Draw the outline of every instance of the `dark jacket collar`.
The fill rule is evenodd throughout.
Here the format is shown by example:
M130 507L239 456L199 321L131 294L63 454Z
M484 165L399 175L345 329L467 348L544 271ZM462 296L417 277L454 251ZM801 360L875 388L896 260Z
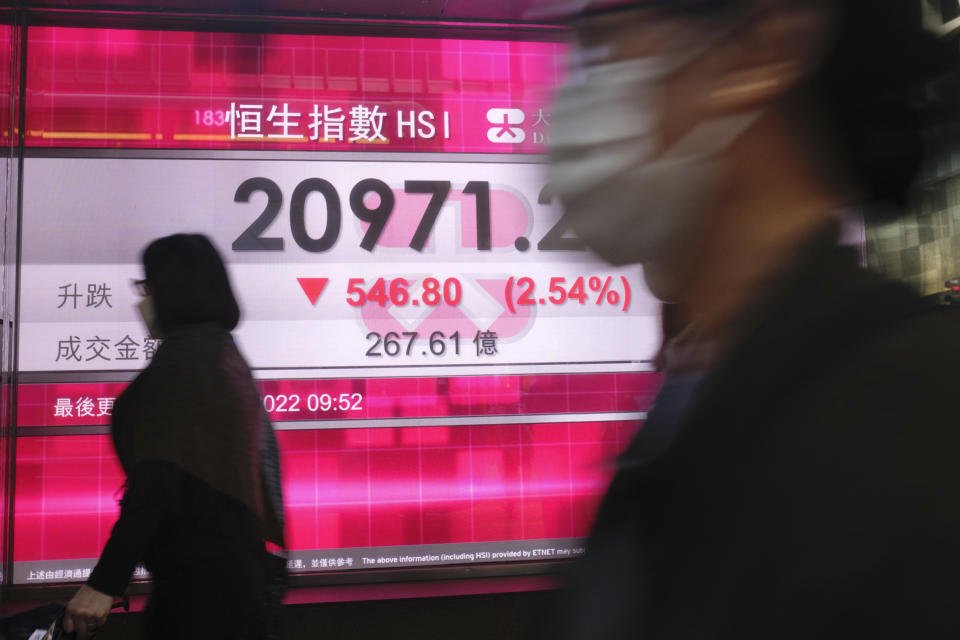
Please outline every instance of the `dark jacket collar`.
M811 239L779 279L759 297L740 321L736 338L704 380L684 419L675 445L660 461L667 464L683 452L689 440L695 440L700 450L711 447L709 440L739 438L749 442L754 434L736 432L759 428L783 402L783 391L822 373L845 354L850 347L875 332L924 309L920 296L905 284L889 281L859 266L856 249L836 246L837 229L832 226ZM654 473L662 465L654 464L649 472Z

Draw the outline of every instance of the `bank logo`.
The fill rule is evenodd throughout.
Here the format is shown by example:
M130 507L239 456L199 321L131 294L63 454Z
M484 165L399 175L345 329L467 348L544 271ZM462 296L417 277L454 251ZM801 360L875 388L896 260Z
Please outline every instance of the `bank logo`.
M486 118L490 124L498 125L488 129L487 137L490 142L512 144L521 143L526 139L525 131L517 125L523 125L526 116L521 109L493 108L488 110Z

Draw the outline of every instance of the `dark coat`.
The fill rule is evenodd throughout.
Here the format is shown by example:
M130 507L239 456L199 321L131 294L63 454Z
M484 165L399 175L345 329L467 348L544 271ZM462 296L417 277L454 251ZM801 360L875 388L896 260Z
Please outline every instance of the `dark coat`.
M229 334L213 326L189 326L167 336L150 364L115 402L112 431L116 453L128 477L120 514L88 583L95 589L118 597L124 590L136 563L142 561L152 575L154 590L145 615L148 638L229 638L233 640L267 637L270 617L266 598L271 562L264 545L264 537L282 541L282 517L270 517L280 500L269 498L272 491L261 463L265 456L276 456L272 428L265 417L252 375Z
M569 590L561 637L671 639L854 639L956 637L960 629L960 443L956 382L960 363L960 317L954 309L926 307L913 291L857 268L854 253L822 245L813 251L742 326L742 338L707 376L678 426L676 440L666 453L647 465L622 466L604 500L584 559Z

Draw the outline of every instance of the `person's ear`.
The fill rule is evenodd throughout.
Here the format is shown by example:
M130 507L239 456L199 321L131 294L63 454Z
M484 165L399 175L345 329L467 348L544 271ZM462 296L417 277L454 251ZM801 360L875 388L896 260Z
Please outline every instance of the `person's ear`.
M832 14L823 2L802 3L769 1L760 3L766 5L757 15L720 44L715 52L715 72L705 99L707 111L716 112L743 111L759 108L774 102L803 82L819 63L832 37Z

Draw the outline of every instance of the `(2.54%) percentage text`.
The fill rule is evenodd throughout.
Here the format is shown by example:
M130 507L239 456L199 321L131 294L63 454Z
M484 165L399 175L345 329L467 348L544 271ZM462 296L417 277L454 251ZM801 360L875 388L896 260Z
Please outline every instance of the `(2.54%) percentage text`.
M569 284L565 277L551 277L548 286L548 296L539 298L536 294L536 282L530 277L511 277L507 280L505 288L505 299L511 314L516 312L515 306L551 305L561 305L571 301L583 305L591 303L597 306L607 305L620 308L624 312L628 312L631 301L631 291L628 279L621 275L618 281L609 275L603 278L599 276L579 277ZM515 296L515 286L519 294Z

